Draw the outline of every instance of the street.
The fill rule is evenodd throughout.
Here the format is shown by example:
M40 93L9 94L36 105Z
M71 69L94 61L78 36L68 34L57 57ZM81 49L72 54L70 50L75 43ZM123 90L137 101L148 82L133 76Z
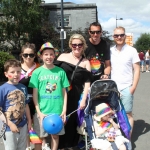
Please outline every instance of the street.
M132 146L133 150L148 150L150 146L150 141L149 143L150 135L150 100L150 96L149 92L150 88L150 73L144 72L145 73L141 73L140 80L138 86L134 95L134 105L133 116L135 121L134 126L132 140ZM4 150L4 146L1 138L0 140L0 150Z

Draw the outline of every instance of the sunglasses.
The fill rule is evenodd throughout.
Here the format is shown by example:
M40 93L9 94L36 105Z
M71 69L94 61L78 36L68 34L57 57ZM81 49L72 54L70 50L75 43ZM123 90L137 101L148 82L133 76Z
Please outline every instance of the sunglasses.
M120 35L121 38L125 36L125 34L114 34L113 36L114 38L118 38Z
M75 48L78 46L78 48L82 48L83 44L84 43L79 43L81 44L72 44L72 47Z
M99 34L102 32L100 31L90 31L91 34L96 34L94 33Z
M29 56L31 58L35 57L35 54L32 53L30 54L25 53L21 55L25 58L27 58Z

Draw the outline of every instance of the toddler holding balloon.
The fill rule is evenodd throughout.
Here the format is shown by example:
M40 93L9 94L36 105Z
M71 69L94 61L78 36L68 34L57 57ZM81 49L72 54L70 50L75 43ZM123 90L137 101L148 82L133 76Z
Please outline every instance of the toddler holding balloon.
M47 42L41 46L41 48L38 53L39 57L43 60L43 66L42 66L38 68L33 72L30 80L29 87L33 87L33 100L35 105L36 111L36 112L33 119L34 121L34 130L43 141L42 146L42 150L46 150L50 149L46 146L44 138L45 139L50 133L51 137L51 149L53 150L57 150L58 148L59 135L62 135L66 133L62 127L62 121L65 122L66 118L66 113L67 97L66 90L65 88L69 86L69 83L66 74L63 69L60 68L54 65L53 62L55 58L55 53L53 45L49 42ZM41 150L41 145L39 144L35 144L35 150Z

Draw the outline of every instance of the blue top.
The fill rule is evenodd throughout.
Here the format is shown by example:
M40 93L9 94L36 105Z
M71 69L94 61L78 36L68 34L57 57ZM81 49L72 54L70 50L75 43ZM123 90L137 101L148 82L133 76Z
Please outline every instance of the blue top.
M27 122L27 120L25 110L26 105L29 101L28 97L27 96L27 89L24 85L19 83L16 85L11 84L7 83L5 83L1 86L0 87L0 108L1 108L3 113L5 114L6 118L13 122L18 127L23 127ZM8 125L6 131L10 131L10 127L9 129Z

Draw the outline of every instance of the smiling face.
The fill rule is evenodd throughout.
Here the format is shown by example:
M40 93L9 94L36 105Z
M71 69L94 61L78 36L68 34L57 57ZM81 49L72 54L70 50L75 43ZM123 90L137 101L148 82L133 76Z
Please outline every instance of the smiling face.
M45 64L48 68L49 67L53 66L53 62L55 58L55 54L53 49L47 49L43 50L42 54L40 55L42 56L40 56L44 63L44 66Z
M89 34L91 38L90 38L92 43L94 44L98 44L100 42L100 38L102 33L100 26L95 26L93 25L90 27Z
M125 31L121 28L116 28L114 31L114 35L113 35L115 43L117 44L115 45L123 46L125 43L126 36L125 35Z
M22 58L24 63L31 64L33 64L35 56L34 50L31 49L31 48L28 48L24 49L24 50L22 54Z
M20 80L21 72L21 67L9 67L8 71L6 72L4 72L6 77L8 78L8 82L11 84L18 84L19 80Z
M75 56L77 56L77 57L82 55L83 49L83 42L79 39L73 39L71 44L72 48L72 51Z

